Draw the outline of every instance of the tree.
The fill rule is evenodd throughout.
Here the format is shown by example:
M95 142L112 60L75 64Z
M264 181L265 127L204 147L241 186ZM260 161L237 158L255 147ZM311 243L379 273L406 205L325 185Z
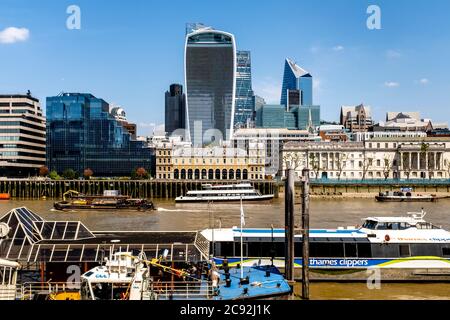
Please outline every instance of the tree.
M283 156L283 161L286 168L287 169L292 169L296 170L301 168L302 166L305 167L305 158L303 153L301 152L297 152L291 151L293 152L284 153Z
M408 180L409 180L410 176L411 168L410 157L409 159L410 154L408 153L403 153L401 159L402 157L402 169Z
M311 168L315 175L315 179L319 179L319 174L321 170L321 166L319 157L314 153L311 153L310 156L310 164Z
M88 180L93 176L93 172L90 168L86 168L83 173L84 178Z
M78 173L76 172L72 169L67 169L63 171L62 175L65 179L70 180L71 180L75 179L79 177Z
M367 158L365 157L363 161L362 166L363 171L362 180L365 180L366 176L367 173L369 169L372 165L373 161L373 158Z
M61 178L58 174L57 171L54 170L49 173L49 178L53 180L59 180Z
M336 164L338 180L340 180L342 173L342 172L345 168L347 163L348 155L347 153L339 153L337 158L336 160Z
M43 166L39 168L39 176L45 177L46 176L49 174L49 170L47 166Z
M145 168L141 167L135 170L132 175L132 178L137 179L147 179L149 178L149 174Z
M385 155L384 160L383 172L384 174L385 180L387 180L391 171L393 160L392 162L392 157L388 155Z

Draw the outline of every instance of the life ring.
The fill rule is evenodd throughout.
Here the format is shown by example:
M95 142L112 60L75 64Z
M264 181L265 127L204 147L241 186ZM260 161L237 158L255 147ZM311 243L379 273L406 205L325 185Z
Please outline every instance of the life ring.
M385 240L386 242L390 241L390 237L387 233L385 236Z

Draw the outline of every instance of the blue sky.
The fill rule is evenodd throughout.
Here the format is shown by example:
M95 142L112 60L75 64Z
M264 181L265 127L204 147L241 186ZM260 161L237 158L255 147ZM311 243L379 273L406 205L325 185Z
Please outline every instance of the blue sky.
M313 74L315 81L314 102L322 106L322 119L338 121L340 106L363 103L372 106L375 120L383 120L386 111L420 111L424 117L440 121L450 121L450 9L450 1L443 0L421 1L340 0L245 1L229 0L188 1L174 0L169 1L43 0L0 0L0 93L24 92L29 89L39 98L45 108L45 97L63 92L88 92L124 107L130 120L138 123L138 134L149 134L153 125L164 123L164 93L172 82L183 83L183 50L185 22L201 22L235 34L238 49L252 51L253 86L256 94L263 96L267 102L279 102L284 59L290 57ZM366 26L367 8L371 3L381 7L381 30L369 30ZM81 30L66 29L67 7L74 4L81 8ZM9 27L26 28L29 32L16 39L15 43L7 43L1 32Z

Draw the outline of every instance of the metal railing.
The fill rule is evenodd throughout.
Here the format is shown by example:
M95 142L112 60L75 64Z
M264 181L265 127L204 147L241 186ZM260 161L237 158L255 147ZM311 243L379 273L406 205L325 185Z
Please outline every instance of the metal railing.
M16 289L15 285L0 285L0 301L3 300L15 300L16 298Z
M79 290L80 286L80 283L55 282L47 282L43 283L39 282L27 282L17 287L16 295L16 299L21 300L33 300L38 295L46 295L69 291Z
M211 281L184 281L182 282L155 282L150 285L150 292L155 293L158 300L162 300L199 299L208 299L212 297L214 292Z

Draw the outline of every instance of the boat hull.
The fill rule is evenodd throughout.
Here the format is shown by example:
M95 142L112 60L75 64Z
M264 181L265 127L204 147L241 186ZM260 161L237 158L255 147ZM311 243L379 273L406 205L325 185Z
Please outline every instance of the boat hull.
M68 204L55 202L54 204L54 208L61 211L68 210L143 210L141 211L150 210L155 210L153 204L149 204L144 206L126 205L101 204L89 205L84 205Z
M187 203L212 202L239 202L242 200L238 197L232 198L209 197L204 197L200 198L196 197L179 197L175 199L175 202L180 203ZM244 202L258 202L269 201L273 200L274 196L272 195L262 195L264 196L242 198L243 203Z
M411 258L385 259L363 259L357 258L353 259L335 258L310 258L310 271L309 276L311 281L348 282L366 282L378 275L381 282L450 282L450 259L435 257L413 257ZM244 266L258 265L258 263L267 264L271 263L270 258L244 258ZM295 258L294 273L295 280L301 280L302 276L302 259ZM282 274L285 270L285 263L284 259L276 259L272 262ZM231 266L240 263L240 258L227 258ZM221 265L222 259L215 258L216 264ZM345 263L349 265L338 266ZM363 266L352 267L359 264ZM335 262L337 266L332 266ZM321 262L325 265L320 266Z
M437 198L433 197L404 197L386 196L375 196L376 200L380 202L433 202L437 200Z

